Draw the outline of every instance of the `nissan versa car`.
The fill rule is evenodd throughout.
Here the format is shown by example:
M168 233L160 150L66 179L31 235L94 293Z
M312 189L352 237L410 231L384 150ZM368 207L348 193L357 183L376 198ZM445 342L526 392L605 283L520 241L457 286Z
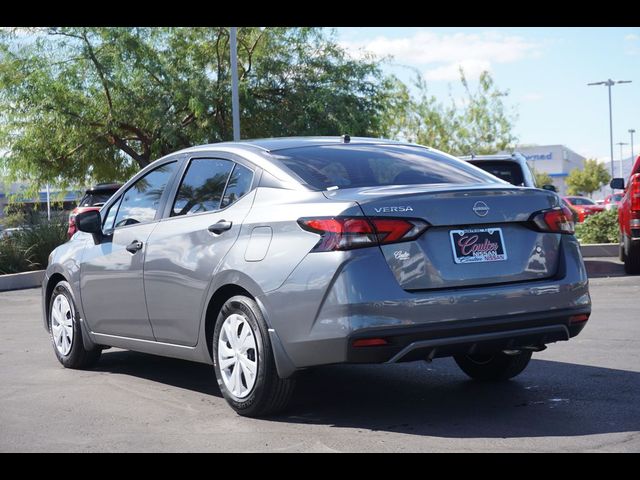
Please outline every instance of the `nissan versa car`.
M546 344L571 338L582 330L591 312L588 282L570 214L553 192L510 185L472 165L431 148L392 141L343 137L269 139L199 146L168 155L147 166L117 191L100 210L81 213L75 218L80 233L51 253L43 285L44 320L58 360L68 368L89 368L109 346L212 364L220 391L233 409L241 415L260 416L284 409L291 395L297 371L320 365L347 363L394 363L452 356L467 375L478 380L507 380L525 369L533 352L543 350Z

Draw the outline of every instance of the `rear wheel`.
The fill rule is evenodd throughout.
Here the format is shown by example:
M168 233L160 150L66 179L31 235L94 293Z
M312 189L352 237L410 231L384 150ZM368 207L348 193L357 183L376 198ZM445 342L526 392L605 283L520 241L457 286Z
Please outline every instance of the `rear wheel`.
M218 384L224 397L231 407L240 415L255 417L273 414L285 409L292 395L294 384L294 379L283 379L278 376L266 324L259 308L255 301L245 296L234 296L224 304L218 317L214 331L212 348L215 372Z
M514 377L521 373L528 365L532 355L532 351L525 351L514 355L508 355L502 352L486 354L466 355L455 356L454 358L459 367L470 377L477 380L488 381L503 381Z
M640 242L629 242L629 249L625 252L624 259L624 267L627 274L640 274Z
M65 281L61 281L55 287L52 293L49 309L49 332L56 356L62 365L67 368L80 369L89 368L95 365L101 354L101 348L96 348L89 350L85 349L82 338L81 324L77 315L77 311L70 285Z

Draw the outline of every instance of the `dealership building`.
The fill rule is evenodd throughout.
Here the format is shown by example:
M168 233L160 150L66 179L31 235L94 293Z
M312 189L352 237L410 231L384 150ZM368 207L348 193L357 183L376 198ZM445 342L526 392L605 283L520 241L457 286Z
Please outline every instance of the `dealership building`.
M519 146L515 150L521 153L526 158L529 165L537 171L549 174L558 190L558 194L566 195L567 191L566 178L571 170L577 168L583 170L585 158L567 147L563 145L536 145L534 146Z

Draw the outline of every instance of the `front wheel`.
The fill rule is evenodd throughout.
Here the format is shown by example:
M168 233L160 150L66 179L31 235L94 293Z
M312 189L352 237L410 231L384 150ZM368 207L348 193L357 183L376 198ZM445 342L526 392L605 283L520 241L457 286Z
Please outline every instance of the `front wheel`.
M294 379L283 379L279 377L276 368L267 327L259 307L253 299L243 296L234 296L224 304L218 316L214 331L212 348L215 373L219 387L226 401L240 415L254 417L263 416L276 413L285 409L292 395L294 384Z
M532 351L524 351L514 355L508 355L502 352L498 352L489 354L463 355L455 356L454 358L459 367L470 377L477 380L488 381L503 381L514 377L521 373L528 365L532 355Z
M49 306L49 332L56 356L62 365L67 368L78 369L90 368L100 359L101 349L97 348L89 350L85 349L82 338L82 328L77 315L77 311L70 285L65 281L61 281L54 288Z

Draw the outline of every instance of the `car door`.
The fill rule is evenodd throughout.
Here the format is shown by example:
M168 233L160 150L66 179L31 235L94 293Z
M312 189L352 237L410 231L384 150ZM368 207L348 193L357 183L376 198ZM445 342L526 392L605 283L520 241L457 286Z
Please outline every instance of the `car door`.
M104 236L101 242L87 247L83 255L80 274L82 303L86 319L93 332L149 340L155 340L148 316L144 294L143 269L147 238L156 226L163 204L166 200L167 188L177 170L178 161L169 161L155 168L137 180L106 209L103 226Z
M149 316L157 341L192 346L196 344L207 291L214 272L236 240L242 223L250 209L253 198L254 168L221 158L191 158L175 193L170 200L164 218L154 230L148 240L145 262L144 284Z

